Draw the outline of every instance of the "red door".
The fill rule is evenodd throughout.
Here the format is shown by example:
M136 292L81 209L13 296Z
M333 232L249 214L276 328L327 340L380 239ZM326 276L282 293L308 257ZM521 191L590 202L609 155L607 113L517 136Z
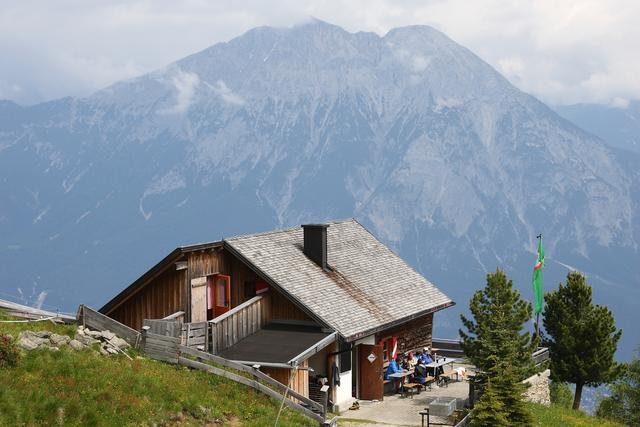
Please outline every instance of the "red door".
M215 318L225 313L231 309L230 275L213 275L213 296L212 300L213 306L213 314Z
M358 376L359 386L358 388L359 394L358 398L362 400L383 400L383 361L382 346L376 345L370 345L360 344L358 347Z

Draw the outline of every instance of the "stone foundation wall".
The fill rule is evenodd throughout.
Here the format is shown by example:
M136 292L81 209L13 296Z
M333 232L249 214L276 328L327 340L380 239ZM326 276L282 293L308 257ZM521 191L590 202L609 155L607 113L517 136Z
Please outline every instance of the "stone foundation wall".
M529 389L523 394L524 400L545 405L550 405L550 370L548 369L523 381L523 383L529 383L530 385Z

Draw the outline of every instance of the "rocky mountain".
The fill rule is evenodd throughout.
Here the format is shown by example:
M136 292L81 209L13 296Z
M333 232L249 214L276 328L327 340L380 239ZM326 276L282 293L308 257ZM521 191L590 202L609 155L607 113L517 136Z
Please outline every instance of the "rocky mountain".
M601 138L612 146L635 152L640 154L640 101L634 100L616 107L596 104L578 104L563 106L555 106L554 109L558 114L582 128Z
M459 313L466 308L472 291L484 285L484 274L498 266L507 269L525 296L530 297L536 235L543 232L547 253L546 286L553 289L572 267L588 272L597 301L611 306L625 331L623 357L640 341L640 332L633 330L635 303L640 298L638 157L617 151L562 118L533 97L517 89L480 58L432 28L423 26L396 28L382 37L372 33L351 33L320 21L285 29L263 27L180 60L155 72L115 84L84 99L66 98L29 107L0 103L0 260L3 292L38 295L47 290L47 303L71 310L80 302L99 306L176 246L232 235L336 218L355 217L459 303L436 317L437 335L456 337Z

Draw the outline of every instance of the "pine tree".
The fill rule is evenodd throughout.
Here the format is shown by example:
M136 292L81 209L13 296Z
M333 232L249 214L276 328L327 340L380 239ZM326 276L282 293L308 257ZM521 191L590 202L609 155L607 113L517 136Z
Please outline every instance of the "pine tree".
M506 410L493 385L493 383L490 378L485 385L479 400L476 403L472 411L472 415L470 425L473 427L484 427L505 426L509 426L510 424L506 416Z
M461 315L462 323L469 333L459 330L465 354L478 369L478 382L485 387L490 382L506 418L510 425L528 425L531 421L530 416L522 401L522 393L525 387L520 383L532 373L532 360L531 355L538 345L529 332L522 333L523 326L533 317L531 304L523 300L503 271L497 269L495 273L488 274L485 288L476 292L469 303L473 321Z
M501 363L496 365L496 372L492 373L494 380L494 386L496 389L498 397L503 404L507 409L509 422L511 426L528 426L532 424L533 420L531 415L527 409L525 403L522 398L523 393L526 391L527 387L517 375L514 366L507 363Z
M586 282L584 275L578 272L570 272L567 276L566 285L560 284L557 291L550 292L545 295L546 308L544 315L543 324L548 336L543 342L549 348L551 363L551 376L554 381L575 383L576 387L572 409L579 409L583 386L597 386L615 380L620 372L620 367L613 359L622 332L616 328L612 313L606 306L592 305L592 289Z

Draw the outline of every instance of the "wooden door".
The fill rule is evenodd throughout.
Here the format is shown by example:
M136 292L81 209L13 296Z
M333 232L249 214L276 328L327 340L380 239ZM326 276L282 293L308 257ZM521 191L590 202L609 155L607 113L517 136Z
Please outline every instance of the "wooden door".
M191 280L191 308L189 322L201 322L207 320L207 314L208 304L207 300L209 287L207 277L196 277Z
M214 291L213 305L214 317L217 317L225 313L231 309L231 301L230 276L226 275L215 275L213 278L213 293Z
M358 399L365 400L383 400L383 359L382 346L378 345L372 345L360 344L358 347L358 390L359 394Z

